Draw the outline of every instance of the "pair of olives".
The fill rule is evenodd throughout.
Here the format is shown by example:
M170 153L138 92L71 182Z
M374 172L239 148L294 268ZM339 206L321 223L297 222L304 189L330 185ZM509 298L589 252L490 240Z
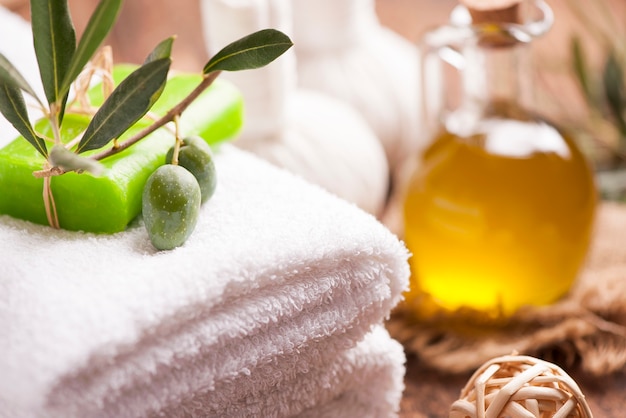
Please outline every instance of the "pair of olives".
M207 201L214 193L216 186L216 173L212 153L208 144L201 137L192 136L183 139L178 156L178 165L171 164L174 148L173 146L166 155L166 164L158 168L148 179L144 187L142 198L142 212L146 229L154 247L160 250L170 250L183 244L192 233L197 223L201 204Z

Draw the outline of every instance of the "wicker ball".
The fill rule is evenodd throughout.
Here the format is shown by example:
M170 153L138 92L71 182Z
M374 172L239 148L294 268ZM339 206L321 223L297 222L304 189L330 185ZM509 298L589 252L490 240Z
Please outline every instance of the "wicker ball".
M554 417L581 418L592 418L592 414L583 394L573 379L557 366L551 363L528 356L511 355L492 359L479 368L470 379L461 392L461 397L451 406L449 418L522 418L533 417L550 418Z

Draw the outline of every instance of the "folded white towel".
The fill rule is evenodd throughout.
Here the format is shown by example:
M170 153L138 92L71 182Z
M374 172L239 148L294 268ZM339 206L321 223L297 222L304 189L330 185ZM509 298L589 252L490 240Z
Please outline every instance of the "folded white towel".
M129 417L150 416L177 405L195 393L209 393L214 408L245 401L280 383L329 363L341 351L352 347L388 314L408 284L407 250L389 231L369 215L351 205L244 152L225 146L216 159L219 178L215 197L204 206L196 230L183 247L160 253L151 248L146 232L140 225L112 236L59 231L7 217L0 218L0 417Z
M336 385L343 388L343 392L328 403L324 403L300 413L299 418L345 418L349 417L370 418L395 417L398 412L402 394L404 389L405 359L404 349L398 342L392 339L383 327L377 327L354 349L349 351L330 367L332 373L318 378L328 386Z
M336 356L327 363L285 378L275 385L230 403L216 404L211 391L193 394L185 399L179 404L162 411L162 415L173 418L193 416L246 417L266 417L297 416L301 418L320 418L327 417L347 418L351 417L368 418L392 417L397 415L400 398L404 388L405 355L402 346L390 337L386 330L381 326L377 326L354 348L337 352Z

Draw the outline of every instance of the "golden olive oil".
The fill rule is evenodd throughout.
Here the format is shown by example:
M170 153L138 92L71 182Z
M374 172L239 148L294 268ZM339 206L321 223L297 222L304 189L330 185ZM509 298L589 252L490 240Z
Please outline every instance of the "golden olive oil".
M501 106L478 121L469 133L459 134L445 130L437 136L423 155L420 168L410 180L405 202L405 241L412 254L410 261L412 274L411 289L407 296L408 302L426 295L444 309L470 308L496 316L508 316L524 305L541 305L553 302L566 293L576 279L588 249L596 201L596 192L591 170L572 138L563 134L552 125L517 108L505 109Z

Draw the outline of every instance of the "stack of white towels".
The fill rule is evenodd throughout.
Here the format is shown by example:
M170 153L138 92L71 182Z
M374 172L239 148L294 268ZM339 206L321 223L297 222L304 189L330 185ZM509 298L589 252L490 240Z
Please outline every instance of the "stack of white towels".
M0 215L0 418L180 417L396 417L403 389L405 355L401 346L388 335L382 324L408 284L407 252L403 244L371 215L307 182L229 145L217 152L218 187L215 196L203 207L197 228L185 245L172 251L158 252L152 247L140 220L120 234L100 235L57 230ZM3 30L12 30L13 18L0 9ZM2 147L13 134L5 130L0 142Z
M113 236L62 231L0 215L0 416L13 418L60 417L294 417L392 417L397 413L403 388L404 351L381 326L408 283L407 250L388 230L368 214L314 186L233 147L224 147L216 156L219 181L215 197L203 207L198 226L184 246L169 252L155 252L141 224Z

